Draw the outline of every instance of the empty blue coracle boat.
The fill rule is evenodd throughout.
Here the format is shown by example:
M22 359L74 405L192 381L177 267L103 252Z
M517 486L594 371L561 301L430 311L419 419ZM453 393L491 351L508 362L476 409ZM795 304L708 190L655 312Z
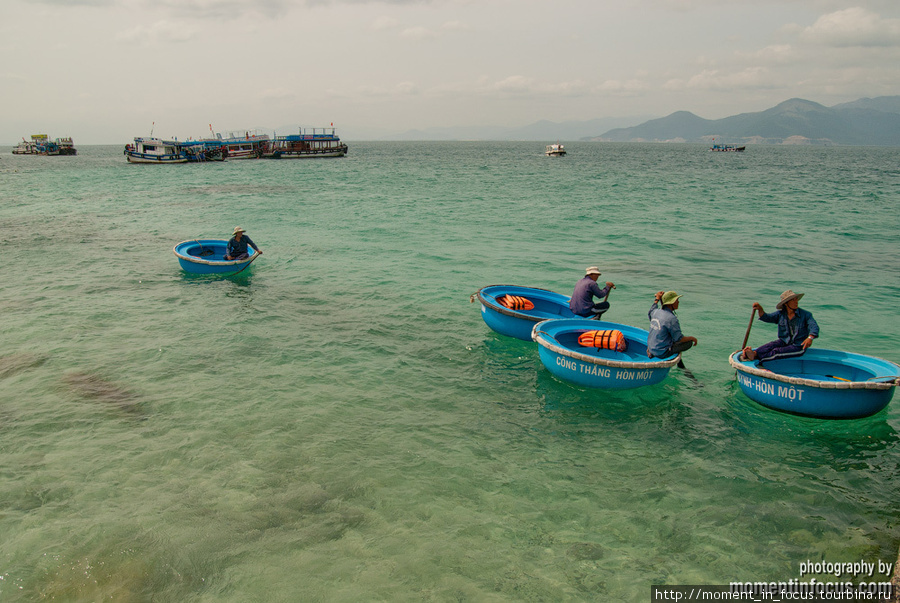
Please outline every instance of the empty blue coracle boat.
M767 407L788 413L821 418L844 419L865 417L877 413L888 405L900 380L900 366L892 362L864 355L840 351L814 348L797 357L768 361L759 366L756 360L740 361L741 351L729 355L729 362L737 371L738 384L746 396Z
M647 357L647 331L637 327L583 318L548 320L533 326L532 338L538 345L540 359L546 368L557 377L587 387L618 389L635 388L655 384L663 380L671 368L679 362L680 354L661 359ZM602 333L619 332L616 338L605 339L594 334L598 331ZM594 345L584 345L595 340Z
M531 333L535 323L554 318L576 318L569 308L569 297L548 290L511 285L491 285L481 289L470 297L472 302L477 297L481 305L481 310L484 321L490 328L499 333L527 341L532 341Z
M185 271L196 274L231 274L243 271L259 256L259 252L251 248L249 257L242 260L224 260L228 242L224 240L189 240L176 245L173 250L181 266Z

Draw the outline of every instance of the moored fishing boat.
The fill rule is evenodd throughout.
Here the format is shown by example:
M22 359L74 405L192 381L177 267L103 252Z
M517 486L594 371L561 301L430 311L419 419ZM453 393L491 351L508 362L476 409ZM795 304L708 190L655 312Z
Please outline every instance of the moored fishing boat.
M342 142L335 132L335 128L317 128L301 129L298 134L281 136L276 136L262 157L268 158L317 158L344 157L348 151L348 146Z
M168 164L187 163L189 158L182 143L154 138L135 137L134 144L127 144L123 152L128 162L133 163Z
M270 150L271 140L268 134L264 134L256 132L245 131L243 134L237 133L232 133L227 136L218 139L224 149L224 155L226 159L256 159L261 157Z
M62 155L76 155L77 153L71 137L58 138L54 140L50 140L48 135L45 134L31 135L31 142L24 139L13 148L12 153L17 154L57 156Z
M242 260L225 260L228 241L224 240L217 240L200 239L184 241L176 245L173 250L182 268L187 272L198 274L228 274L241 272L248 267L260 254L254 249L248 249L249 257Z
M532 341L532 329L536 323L550 319L577 317L569 308L569 297L549 290L511 285L492 285L483 288L471 296L470 301L479 300L484 321L490 328L501 334L527 341Z
M558 142L557 143L546 146L545 151L546 156L562 156L567 155L563 145Z
M583 318L548 320L533 326L532 338L538 345L540 359L546 368L557 377L587 387L614 389L629 389L655 384L663 380L668 374L669 370L679 362L680 354L661 359L647 357L648 331L632 326Z
M900 385L900 366L892 362L864 355L827 349L810 348L802 356L768 361L761 366L754 360L740 360L741 351L729 355L729 364L736 369L738 385L747 397L767 407L788 413L821 418L842 419L866 417L881 411L890 402L896 386Z
M746 146L739 146L731 144L713 144L709 150L719 152L742 152L746 150Z

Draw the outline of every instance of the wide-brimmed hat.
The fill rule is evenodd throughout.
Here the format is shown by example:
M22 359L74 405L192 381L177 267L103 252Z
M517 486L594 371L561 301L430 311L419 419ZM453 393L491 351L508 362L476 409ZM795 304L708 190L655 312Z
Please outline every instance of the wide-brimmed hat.
M247 232L244 229L238 226L236 226L232 234L235 235L239 233L242 233Z
M675 303L681 296L674 291L666 291L661 298L661 303L664 305L670 305Z
M601 273L598 267L594 266L592 266L587 268L585 274L588 275L595 274L600 275Z
M787 290L781 294L780 301L776 305L776 309L781 310L786 303L794 299L799 300L803 297L804 293L796 293L791 290Z

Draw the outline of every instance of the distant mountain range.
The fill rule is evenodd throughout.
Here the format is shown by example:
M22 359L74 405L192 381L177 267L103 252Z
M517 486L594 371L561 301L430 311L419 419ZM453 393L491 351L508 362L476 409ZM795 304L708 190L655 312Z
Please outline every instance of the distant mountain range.
M631 142L709 142L713 139L720 143L900 146L900 95L874 98L866 98L829 107L803 99L791 99L765 111L741 114L717 120L706 120L686 111L680 111L663 118L653 119L636 126L612 129L599 136L582 137L581 140Z
M339 134L342 139L358 140L437 141L447 140L464 141L483 141L487 140L502 141L560 141L576 140L615 128L620 128L642 122L653 116L639 116L612 118L600 118L583 121L554 122L543 120L526 126L512 127L489 126L485 127L440 127L409 130L401 132L389 132L384 130L342 129Z

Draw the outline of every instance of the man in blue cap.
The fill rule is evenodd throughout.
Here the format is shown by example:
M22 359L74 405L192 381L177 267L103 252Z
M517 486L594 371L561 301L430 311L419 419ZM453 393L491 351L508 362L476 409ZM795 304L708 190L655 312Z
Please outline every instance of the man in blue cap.
M685 351L698 343L697 338L682 335L679 320L675 313L679 306L679 295L674 291L660 292L655 293L655 300L648 314L650 321L647 349L648 358L665 358Z

